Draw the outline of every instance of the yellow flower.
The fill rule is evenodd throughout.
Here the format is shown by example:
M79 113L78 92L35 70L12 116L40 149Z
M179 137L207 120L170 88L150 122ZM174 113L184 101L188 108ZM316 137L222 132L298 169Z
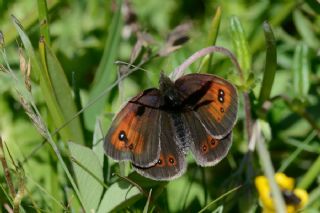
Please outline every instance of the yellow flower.
M308 200L308 194L305 190L301 189L294 189L295 182L293 178L288 177L282 173L275 173L275 179L282 193L284 200L286 204L287 212L292 213L296 212L305 206ZM268 180L265 176L257 176L255 179L255 184L259 194L260 200L262 204L263 208L263 212L268 213L275 213L275 208L273 202L269 185Z

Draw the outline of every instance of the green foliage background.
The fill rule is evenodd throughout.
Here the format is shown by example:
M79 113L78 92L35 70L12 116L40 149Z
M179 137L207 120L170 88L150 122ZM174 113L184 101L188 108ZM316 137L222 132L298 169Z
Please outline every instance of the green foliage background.
M283 172L296 179L297 185L309 192L310 199L305 211L315 212L320 209L320 188L319 183L320 161L319 90L320 76L319 52L320 42L320 4L316 1L230 1L181 0L149 1L138 0L126 1L102 1L48 0L46 5L44 0L7 1L0 0L0 29L3 33L4 43L0 40L2 54L0 58L0 135L5 145L3 149L16 195L12 195L3 171L0 171L0 211L10 208L23 212L70 212L89 211L101 212L114 211L141 212L220 211L261 212L253 177L263 174L272 174L272 169ZM240 94L247 94L247 100L240 95L238 121L234 130L233 146L226 159L214 167L202 168L196 165L192 157L188 155L188 170L181 178L168 182L157 182L146 179L133 172L129 164L119 164L104 156L102 142L113 116L124 102L144 89L157 86L160 72L170 73L194 52L215 44L224 47L235 53L243 71L244 80L236 73L235 68L227 57L217 53L193 64L186 72L202 72L215 74L226 78L237 86ZM138 70L122 81L114 84L118 77L118 67L114 62L118 60L129 62L137 39L134 29L138 26L139 32L145 32L152 38L152 42L145 42L140 54L146 54L147 60L140 56L132 62L148 71ZM161 56L154 54L164 48L173 47L165 40L175 27L183 23L191 23L188 42L174 52ZM25 86L21 64L26 64L31 61L31 94ZM254 142L259 143L266 142L265 146L249 151L248 132L259 133L264 133ZM261 155L270 155L273 167L268 166L268 162ZM130 180L119 177L128 175Z

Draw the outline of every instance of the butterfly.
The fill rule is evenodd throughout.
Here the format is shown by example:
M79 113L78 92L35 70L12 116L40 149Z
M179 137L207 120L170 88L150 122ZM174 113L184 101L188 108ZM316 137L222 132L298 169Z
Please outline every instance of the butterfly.
M134 169L140 174L151 179L158 180L170 180L180 177L186 170L187 165L185 157L190 150L197 164L201 166L212 166L218 163L227 155L232 143L232 130L235 124L237 118L238 104L238 97L236 88L226 80L217 76L209 74L188 74L181 77L174 81L162 73L159 82L159 89L155 88L151 88L146 90L129 100L112 121L111 126L104 140L104 149L106 154L115 160L120 161L131 161Z

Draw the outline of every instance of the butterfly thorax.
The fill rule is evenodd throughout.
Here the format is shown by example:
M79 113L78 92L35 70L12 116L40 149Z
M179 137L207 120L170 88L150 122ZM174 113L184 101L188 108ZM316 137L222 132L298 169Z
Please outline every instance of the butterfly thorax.
M161 93L162 97L162 103L161 105L169 110L173 110L178 109L182 106L182 97L178 90L176 89L173 81L168 77L162 73L161 74L159 82L159 89Z

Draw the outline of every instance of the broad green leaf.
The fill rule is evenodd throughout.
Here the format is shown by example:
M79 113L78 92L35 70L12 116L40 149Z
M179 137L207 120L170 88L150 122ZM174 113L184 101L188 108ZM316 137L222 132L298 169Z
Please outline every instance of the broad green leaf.
M71 91L72 91L67 80L65 73L58 60L52 51L45 43L42 39L39 44L40 55L42 63L42 70L40 78L40 85L43 91L45 99L56 128L64 127L60 130L60 134L64 141L73 141L79 143L84 144L84 139L79 117L73 117L76 115L77 111L72 95Z
M310 70L309 59L308 51L309 53L308 46L303 43L301 43L296 46L293 62L293 68L292 66L293 75L293 88L295 93L295 97L301 100L305 100L308 93L310 86L309 74Z
M110 186L105 193L103 198L99 207L98 213L103 213L121 209L129 206L135 202L142 196L138 188L129 184L129 183L122 181L115 183Z
M105 103L108 98L106 95L98 100L96 100L99 95L104 91L106 87L110 86L112 82L116 81L116 73L114 65L118 52L123 22L121 14L121 10L122 0L118 0L117 8L118 8L112 20L110 27L108 31L108 36L104 50L104 52L98 68L90 91L89 98L89 102L97 101L84 112L85 124L88 129L93 130L94 124L98 115L102 112Z
M90 149L84 146L80 145L70 142L68 144L71 155L81 166L74 162L73 161L73 166L79 190L83 200L84 207L87 212L96 211L98 207L101 197L103 191L103 187L96 178L102 181L103 177L102 167L98 158L94 152Z
M248 78L251 67L251 54L250 54L247 40L242 26L238 18L234 16L233 16L230 21L232 39L237 58L241 68L242 68L244 78L246 79Z

